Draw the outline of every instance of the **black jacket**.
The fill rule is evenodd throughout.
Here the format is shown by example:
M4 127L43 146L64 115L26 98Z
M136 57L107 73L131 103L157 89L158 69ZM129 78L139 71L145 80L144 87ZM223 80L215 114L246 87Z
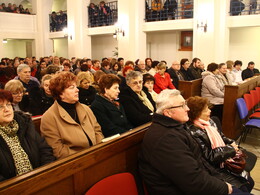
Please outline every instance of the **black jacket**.
M248 68L242 71L242 79L245 80L245 79L253 77L256 73L259 73L259 70L254 68L255 69L251 70Z
M139 98L137 94L128 86L120 92L119 97L119 101L123 106L124 107L127 118L134 127L136 127L151 121L152 119L152 111L146 107L143 103ZM154 111L155 109L155 103L152 98L149 92L143 91L146 93L147 97L154 107Z
M131 129L133 127L132 126L128 121L126 116L122 105L120 105L119 109L111 102L99 95L97 95L95 100L94 101L91 105L91 109L96 117L98 122L101 126L104 137L108 137L119 133L120 134L125 132Z
M31 163L33 168L37 168L38 167L54 161L55 160L52 149L47 143L44 138L40 136L38 132L35 129L30 117L19 112L14 114L14 118L17 122L19 126L19 129L17 133L22 147L27 154ZM16 176L16 170L13 158L10 150L3 138L0 135L0 181L2 181Z
M168 117L162 115L154 114L153 122L144 136L142 147L139 156L139 168L147 188L149 195L167 195L171 194L178 195L191 195L189 194L198 195L228 195L228 185L220 179L219 180L220 174L216 172L214 168L203 158L200 147L197 143L191 136L184 125Z
M178 89L178 85L179 79L174 69L173 68L169 68L168 70L167 68L167 71L169 74L171 78L172 82L172 84L176 87L174 88Z
M188 75L192 78L194 78L192 80L198 79L203 77L201 76L202 70L198 68L196 68L192 65L194 64L191 64L188 69L191 71L188 73L192 75Z
M180 72L182 75L185 81L190 81L195 79L192 74L190 70L190 69L185 70L183 67L181 67Z
M236 151L230 144L235 141L224 136L223 132L219 132L226 146L222 147L218 147L214 149L211 148L211 143L206 131L192 124L189 125L189 129L191 132L191 134L199 144L201 147L204 158L215 167L218 172L221 173L223 179L229 183L239 188L247 183L246 179L238 175L232 173L228 171L224 168L220 168L220 164L229 158L235 157ZM211 125L217 127L213 120L210 120Z
M79 102L86 105L91 105L91 104L95 99L97 91L96 90L93 86L89 86L89 88L87 89L83 89L85 88L78 87L79 91Z

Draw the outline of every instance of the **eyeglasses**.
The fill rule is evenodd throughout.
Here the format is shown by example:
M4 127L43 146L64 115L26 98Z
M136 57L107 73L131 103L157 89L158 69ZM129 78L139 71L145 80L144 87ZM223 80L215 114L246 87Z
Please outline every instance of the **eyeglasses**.
M187 101L185 101L183 105L175 106L173 106L167 109L177 108L182 107L184 110L187 106Z
M7 108L9 109L12 108L12 104L11 103L4 105L0 105L0 111L2 111Z
M133 85L136 85L144 83L143 82L143 80L138 81L132 82Z
M21 95L23 95L23 92L14 92L16 93L12 93L12 95L16 96Z

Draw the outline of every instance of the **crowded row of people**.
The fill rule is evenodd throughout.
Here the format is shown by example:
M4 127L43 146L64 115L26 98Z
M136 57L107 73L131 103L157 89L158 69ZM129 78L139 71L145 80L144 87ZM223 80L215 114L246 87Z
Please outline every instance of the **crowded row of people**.
M52 102L47 109L43 113L41 125L41 132L47 142L51 146L55 158L60 159L83 149L100 143L104 137L120 134L152 120L155 112L162 113L162 108L165 116L169 117L174 112L170 109L185 108L186 104L181 105L174 105L170 108L159 106L155 106L154 97L149 89L154 89L153 85L157 79L148 73L147 69L152 66L153 62L150 58L145 60L137 60L135 63L130 61L124 63L124 58L119 58L113 65L117 64L117 72L112 72L109 61L105 59L101 62L101 66L105 71L100 70L92 64L90 65L91 60L80 60L81 66L74 68L80 70L77 75L73 74L71 68L67 71L60 71L61 64L53 60L53 65L49 65L46 69L51 66L56 67L57 73L52 75L44 75L41 83L46 89L42 89L48 98L52 98ZM13 99L19 102L23 94L28 96L29 105L34 105L30 98L37 97L34 92L38 90L40 84L31 76L31 67L25 64L20 64L17 69L18 76L16 80L12 80L8 82L19 81L22 85L24 89L20 91L12 91L9 82L5 84L6 90L11 90L11 95ZM79 91L86 86L90 87L95 78L97 84L92 88L95 90L92 102L90 108L83 103L79 102L80 98ZM160 70L154 74L160 74L164 78L169 78L164 75L166 69L166 62L160 62L153 68ZM10 103L14 101L10 99L4 99L2 107L4 112L9 113L18 106L15 105L11 110ZM159 96L155 97L157 105L163 100L160 96L168 87L160 90ZM125 80L125 85L121 86L121 78ZM34 107L39 108L41 104L37 102ZM181 67L177 62L173 62L174 66ZM123 73L121 76L119 68L123 68ZM8 125L12 120L9 118ZM202 65L196 67L201 69ZM177 117L183 117L181 114ZM75 132L72 136L71 132ZM46 80L50 82L45 83ZM169 87L171 90L175 89ZM180 122L186 122L185 120Z
M28 8L25 8L24 10L23 5L20 4L18 7L16 4L8 3L7 7L5 3L1 3L0 6L0 12L18 13L25 14L30 14L30 12Z

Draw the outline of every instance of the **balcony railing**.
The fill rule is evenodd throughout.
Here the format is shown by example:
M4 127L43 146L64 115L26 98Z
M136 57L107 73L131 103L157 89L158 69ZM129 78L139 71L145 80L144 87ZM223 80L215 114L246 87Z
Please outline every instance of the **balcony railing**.
M244 0L230 0L230 13L229 11L230 16L245 15L247 15L260 14L260 0L251 0L244 2L242 1Z
M50 32L54 32L61 31L65 28L67 27L67 11L54 12L53 10L52 14L49 14L50 31Z
M89 19L88 23L88 27L92 27L105 26L113 25L117 22L118 18L118 10L117 1L112 1L114 2L107 2L104 7L104 8L99 7L101 6L94 5L92 2L88 8Z
M146 12L145 17L145 21L149 22L152 21L172 20L177 19L182 19L193 18L193 0L146 0L145 2Z

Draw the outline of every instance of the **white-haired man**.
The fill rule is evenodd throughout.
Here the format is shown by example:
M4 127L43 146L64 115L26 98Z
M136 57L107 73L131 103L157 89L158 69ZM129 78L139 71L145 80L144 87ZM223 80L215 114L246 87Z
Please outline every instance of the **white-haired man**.
M232 188L231 184L224 182L222 176L202 157L202 153L199 146L189 133L185 124L189 120L188 113L189 109L184 98L181 96L179 91L175 89L173 90L166 89L161 92L158 97L156 102L157 110L154 115L152 123L145 135L140 153L139 154L139 168L147 188L149 195L167 195L171 194L178 195L190 194L197 195L217 195L238 194L250 194L248 193L244 193L235 188Z

